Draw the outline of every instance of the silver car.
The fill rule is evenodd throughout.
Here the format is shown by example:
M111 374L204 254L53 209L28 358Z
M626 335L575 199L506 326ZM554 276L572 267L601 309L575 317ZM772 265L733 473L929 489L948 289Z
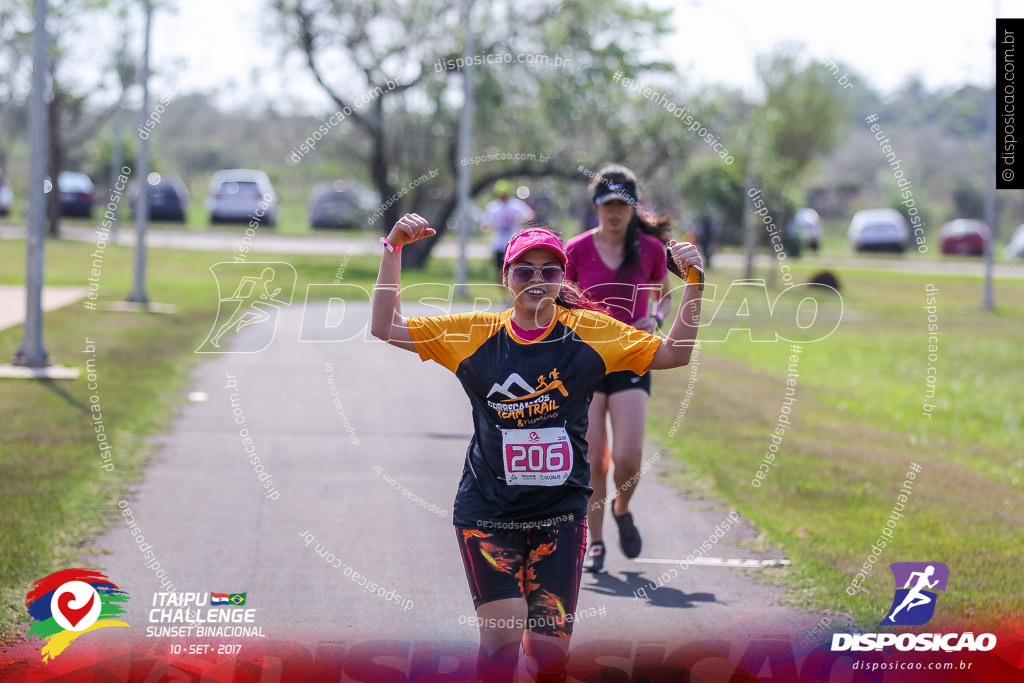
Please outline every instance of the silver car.
M211 223L230 222L254 223L271 227L276 226L278 214L278 204L276 194L266 173L260 170L242 169L229 169L215 172L211 180L206 205Z
M906 250L910 237L910 232L905 219L899 212L893 209L873 209L858 211L853 217L848 232L848 239L855 251L893 251L901 253Z

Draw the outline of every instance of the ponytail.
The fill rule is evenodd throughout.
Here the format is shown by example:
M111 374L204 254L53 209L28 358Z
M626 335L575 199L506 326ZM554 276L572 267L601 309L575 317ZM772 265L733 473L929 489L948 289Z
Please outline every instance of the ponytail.
M583 309L590 310L610 315L611 313L606 305L592 298L588 294L581 290L576 283L568 281L563 281L561 290L555 301L556 304L568 309Z

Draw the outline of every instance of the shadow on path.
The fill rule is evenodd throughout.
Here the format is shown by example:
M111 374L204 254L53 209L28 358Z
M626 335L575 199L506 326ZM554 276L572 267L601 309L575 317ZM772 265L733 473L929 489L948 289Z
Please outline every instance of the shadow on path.
M583 575L593 577L593 583L584 583L580 589L601 595L624 597L631 597L653 606L662 607L685 608L695 607L697 603L717 603L717 599L713 593L686 593L678 589L665 586L652 590L651 581L643 579L640 572L621 572L625 580L615 574ZM637 596L636 591L646 588L646 597Z

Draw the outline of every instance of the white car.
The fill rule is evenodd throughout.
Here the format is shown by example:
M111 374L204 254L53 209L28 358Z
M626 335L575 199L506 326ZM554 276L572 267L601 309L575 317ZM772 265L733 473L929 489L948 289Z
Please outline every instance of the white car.
M1006 259L1015 258L1024 258L1024 223L1017 227L1004 251L1004 255Z
M893 209L860 210L854 215L848 230L848 239L854 251L894 251L900 253L906 251L910 238L910 230L902 214Z
M229 169L215 172L211 180L206 205L211 223L230 222L256 223L272 227L276 225L278 213L277 197L266 173L260 170L242 169Z

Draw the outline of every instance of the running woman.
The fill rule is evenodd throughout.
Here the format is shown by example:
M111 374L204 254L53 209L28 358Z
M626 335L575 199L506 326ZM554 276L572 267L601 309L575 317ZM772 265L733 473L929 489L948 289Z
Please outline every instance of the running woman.
M592 493L586 439L587 414L594 387L608 372L628 370L638 374L688 364L699 323L700 292L688 286L665 340L597 312L563 276L567 258L557 235L544 228L523 228L508 242L503 260L504 280L513 302L510 310L408 318L400 314L400 248L435 232L419 214L405 214L382 241L385 249L374 295L371 331L376 337L442 365L457 375L471 401L474 430L453 508L453 521L480 627L481 648L477 674L482 680L512 679L521 646L537 681L563 681L585 554L587 505ZM700 255L691 243L672 243L671 254L682 268L701 265Z
M669 230L665 222L651 223L638 213L640 194L637 176L625 166L610 164L600 168L590 187L599 222L598 226L568 241L566 277L592 298L605 304L615 319L645 332L655 333L671 309L665 250ZM612 503L612 515L617 525L620 548L627 558L636 558L642 550L642 537L629 510L629 504L640 478L647 405L651 388L651 375L624 370L610 373L595 388L595 394L590 406L588 436L594 501L587 512L591 541L586 571L605 574L605 548L603 526L609 468L614 461L615 496ZM607 426L609 420L612 430L610 449Z

